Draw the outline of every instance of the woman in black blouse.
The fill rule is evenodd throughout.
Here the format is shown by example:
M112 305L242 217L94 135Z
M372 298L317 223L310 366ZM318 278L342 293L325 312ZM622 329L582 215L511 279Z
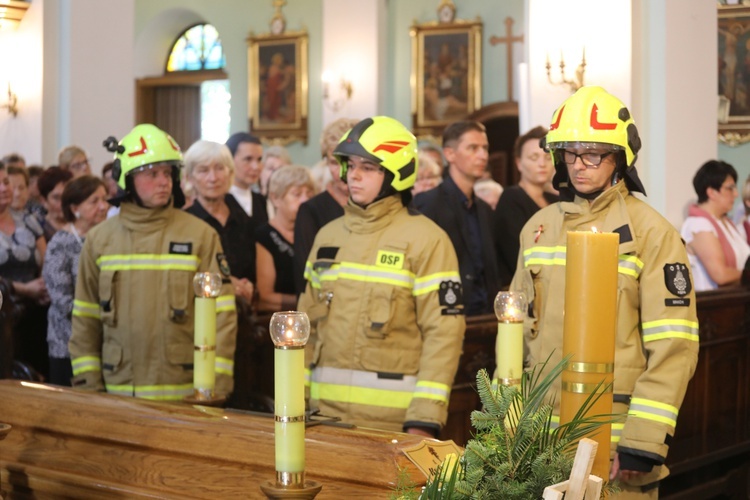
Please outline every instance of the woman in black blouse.
M551 182L554 170L550 155L539 146L539 140L546 135L547 130L539 125L517 138L514 147L515 162L520 174L519 185L505 188L494 211L494 234L498 260L498 268L502 285L505 289L509 285L516 270L519 248L519 236L523 227L533 214L552 203L556 202L558 198L551 186Z
M314 195L314 186L309 170L301 166L283 166L271 176L268 189L269 197L275 208L275 215L255 231L257 260L256 268L258 281L257 286L259 294L258 309L262 311L274 311L294 309L296 304L294 265L294 227L300 205Z

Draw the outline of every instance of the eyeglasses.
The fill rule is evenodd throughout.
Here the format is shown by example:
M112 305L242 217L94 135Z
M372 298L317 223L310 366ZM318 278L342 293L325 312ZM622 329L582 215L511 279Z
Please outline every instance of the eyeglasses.
M728 190L733 192L738 190L738 189L735 183L728 185L724 186L723 184L720 189L721 190Z
M587 152L579 154L573 151L563 150L563 159L567 165L571 166L575 164L577 158L580 158L583 164L588 168L598 168L604 159L614 152L597 153L593 152Z
M71 170L77 170L75 171L81 170L89 166L90 166L89 159L85 159L79 162L71 163L69 166Z

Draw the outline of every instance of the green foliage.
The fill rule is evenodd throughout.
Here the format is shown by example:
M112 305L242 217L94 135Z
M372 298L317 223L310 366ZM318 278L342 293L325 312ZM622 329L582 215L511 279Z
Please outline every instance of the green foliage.
M417 486L413 481L410 476L407 469L399 467L398 472L396 489L389 495L389 500L419 500L419 494L417 490Z
M483 410L472 412L471 421L477 432L467 444L464 455L451 478L441 478L438 474L429 480L420 499L484 499L525 500L542 498L544 488L569 478L579 440L602 426L618 419L613 415L585 416L598 398L603 388L601 383L579 410L571 422L552 428L553 405L547 401L547 394L555 381L561 374L568 361L567 356L544 377L540 378L546 363L523 375L521 388L501 386L494 390L487 372L481 369L477 375L477 390L483 405ZM603 494L615 491L606 483Z

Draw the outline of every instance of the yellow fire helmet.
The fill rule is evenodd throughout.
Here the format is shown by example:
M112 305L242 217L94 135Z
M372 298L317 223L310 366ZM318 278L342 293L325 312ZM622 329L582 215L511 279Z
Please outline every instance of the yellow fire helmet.
M159 163L170 163L179 170L182 162L182 154L179 146L171 136L152 124L139 124L117 144L115 137L110 137L104 141L104 146L110 151L115 152L115 161L113 167L113 177L121 189L126 190L126 180L127 176L140 168Z
M384 191L388 186L397 192L409 191L416 181L418 164L417 153L417 142L415 137L405 126L395 119L385 116L375 116L361 121L344 134L333 153L340 165L340 178L346 182L347 160L348 156L357 156L368 159L382 166L386 171L386 179L390 181L389 186L383 185Z
M566 165L553 155L555 150L574 145L595 147L600 144L606 144L624 152L625 165L619 165L631 191L646 193L637 175L634 165L641 146L641 141L633 119L627 107L617 98L598 86L584 86L566 100L562 104L553 114L549 130L541 145L548 151L552 151L557 173L552 183L556 185L567 178Z

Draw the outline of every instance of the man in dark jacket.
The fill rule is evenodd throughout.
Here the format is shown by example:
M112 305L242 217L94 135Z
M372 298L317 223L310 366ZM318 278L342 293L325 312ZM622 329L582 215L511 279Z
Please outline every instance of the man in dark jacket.
M473 121L460 121L450 124L445 130L443 136L443 151L448 165L448 174L439 186L431 190L417 195L414 200L414 207L438 224L449 236L457 253L464 294L465 311L467 315L493 313L493 302L500 285L494 249L491 220L493 211L489 205L474 195L473 190L474 183L484 174L488 160L488 141L485 128L481 123Z

